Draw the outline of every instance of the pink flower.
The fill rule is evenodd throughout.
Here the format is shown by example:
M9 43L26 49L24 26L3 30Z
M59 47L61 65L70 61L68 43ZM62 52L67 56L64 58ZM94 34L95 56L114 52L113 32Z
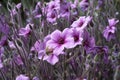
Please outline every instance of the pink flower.
M81 17L77 20L73 22L71 26L74 28L77 28L79 30L83 30L85 27L86 29L86 27L90 22L92 18L93 17L88 16L88 17L83 16Z
M71 36L73 37L74 41L74 47L78 45L81 45L83 40L83 39L82 35L83 31L80 31L75 28L70 29L72 30Z
M57 17L57 13L56 10L53 10L48 13L47 14L47 21L52 23L56 22Z
M25 28L20 28L19 33L18 35L21 36L28 37L26 36L30 35L31 30L30 27L31 25L33 28L33 24L27 24Z
M115 18L111 18L113 19L108 19L109 25L110 26L107 26L103 32L103 35L107 41L111 41L110 40L115 38L115 33L116 29L115 25L119 22L119 20L115 20Z
M60 12L59 16L61 17L68 18L70 15L70 7L71 7L70 3L66 2L62 3L60 5Z
M89 33L86 31L84 31L83 36L83 40L84 38L83 42L84 50L85 48L86 52L89 52L91 48L95 47L95 41L94 37L91 37Z
M55 49L54 52L57 53L58 56L65 48L72 48L74 44L74 40L69 34L69 29L67 28L62 31L64 32L58 31L60 30L56 30L51 34L51 38L47 43L47 44L49 47L53 47Z
M39 52L39 51L44 49L45 47L45 43L40 40L36 41L34 45L31 49L31 51L34 51Z
M49 12L53 10L57 10L59 8L59 4L57 3L55 2L57 1L50 1L47 5L47 12Z

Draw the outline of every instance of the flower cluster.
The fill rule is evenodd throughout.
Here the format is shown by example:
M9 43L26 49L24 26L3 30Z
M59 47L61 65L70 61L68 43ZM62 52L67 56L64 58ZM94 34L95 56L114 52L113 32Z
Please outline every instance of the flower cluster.
M51 0L39 0L41 1L35 0L19 0L15 1L15 0L10 1L6 0L7 1L0 2L0 80L120 80L120 45L119 26L119 11L119 1L109 0Z

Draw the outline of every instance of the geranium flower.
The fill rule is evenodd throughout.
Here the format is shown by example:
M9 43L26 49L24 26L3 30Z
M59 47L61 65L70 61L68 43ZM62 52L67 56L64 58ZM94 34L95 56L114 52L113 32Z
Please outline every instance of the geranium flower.
M37 40L31 49L31 51L35 51L38 52L45 49L46 45L46 42L51 39L50 35L47 35L44 39L43 43L41 40Z
M95 41L94 37L91 37L89 33L86 31L84 31L83 36L83 42L84 50L85 48L86 52L89 52L91 48L95 47Z
M47 3L47 12L49 12L53 10L57 10L59 8L59 4L57 3L55 2L57 1L49 1L51 2Z
M103 35L107 41L111 41L110 40L115 38L115 33L116 29L115 25L119 22L119 20L115 20L114 18L112 19L108 19L109 25L110 26L107 26L103 32Z
M17 79L15 80L30 80L29 77L26 76L22 74L21 74L15 78Z
M60 12L59 16L62 17L68 18L70 15L70 7L71 7L70 3L66 2L62 3L60 5Z
M66 48L72 48L74 44L74 40L69 34L69 29L67 28L62 31L64 32L58 31L60 30L56 30L51 34L51 38L47 43L48 46L51 47L55 48L54 52L55 50L55 53L59 54L58 55Z
M45 47L44 41L43 43L41 40L37 40L39 41L36 41L34 45L31 49L31 51L34 51L39 52L39 51L44 49Z
M21 36L28 37L26 36L30 35L31 30L30 27L31 25L33 28L33 24L27 24L25 28L20 28L19 33L18 35Z
M88 10L89 4L88 0L82 0L79 5L80 5L81 9L84 11Z
M89 17L81 16L78 20L74 21L71 26L74 28L76 28L80 30L83 30L90 22L92 18L93 17L87 16Z
M56 10L53 10L48 13L47 14L47 21L52 23L56 22L57 17L57 13Z
M78 45L81 45L83 40L83 39L82 35L83 31L80 31L75 28L70 29L72 30L71 36L73 37L74 41L74 47Z
M115 34L114 36L116 28L115 27L111 27L107 26L105 30L103 31L103 35L107 41L111 41L110 40L115 38Z

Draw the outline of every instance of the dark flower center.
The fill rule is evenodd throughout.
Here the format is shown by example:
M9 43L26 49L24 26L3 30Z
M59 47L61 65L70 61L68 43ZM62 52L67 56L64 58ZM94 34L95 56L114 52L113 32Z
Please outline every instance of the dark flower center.
M90 42L86 40L83 42L83 46L85 46L90 47L89 43Z
M52 9L55 8L55 5L52 5L51 9L52 7Z
M55 14L53 14L55 13L51 14L51 18L55 18Z
M74 35L74 40L76 43L79 39L80 38L76 35Z
M86 8L90 5L85 5L85 9Z
M84 23L85 22L81 21L79 23L79 27L81 27Z
M64 44L65 40L62 38L58 40L59 45L60 44Z
M65 9L66 12L70 12L69 11L68 7L67 9Z

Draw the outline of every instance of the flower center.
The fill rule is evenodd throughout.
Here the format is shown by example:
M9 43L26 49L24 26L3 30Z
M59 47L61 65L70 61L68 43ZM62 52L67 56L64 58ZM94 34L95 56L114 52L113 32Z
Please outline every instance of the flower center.
M82 26L84 22L82 21L79 22L79 27L81 27Z
M53 12L51 15L51 18L55 18L55 14Z
M69 11L68 7L67 9L65 9L66 12L70 12Z
M76 43L79 39L80 38L76 35L74 35L74 40Z
M60 44L64 44L64 42L65 42L63 38L62 38L58 40L59 45Z
M83 43L83 46L88 46L89 48L89 41L85 40Z
M52 5L51 9L55 8L55 5Z

